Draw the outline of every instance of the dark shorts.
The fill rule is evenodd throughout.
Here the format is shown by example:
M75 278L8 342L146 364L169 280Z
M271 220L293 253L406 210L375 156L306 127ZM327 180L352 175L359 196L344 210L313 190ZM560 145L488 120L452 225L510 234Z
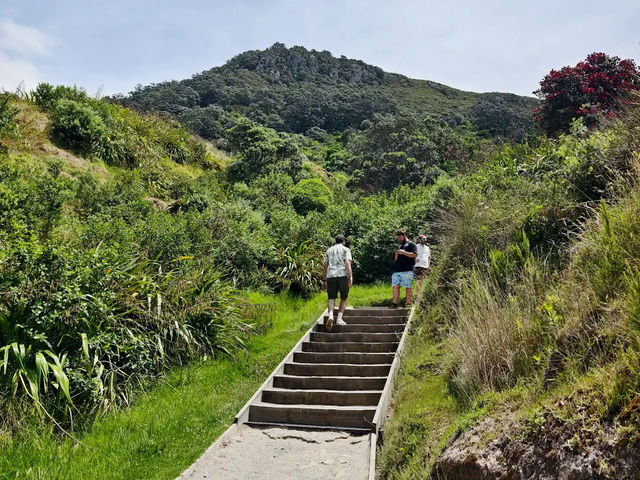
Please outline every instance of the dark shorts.
M329 299L336 299L339 291L341 300L344 300L348 298L349 291L348 280L347 275L342 277L327 278L327 291Z
M427 274L428 270L428 268L420 267L415 267L414 272L414 278L417 280L421 280Z

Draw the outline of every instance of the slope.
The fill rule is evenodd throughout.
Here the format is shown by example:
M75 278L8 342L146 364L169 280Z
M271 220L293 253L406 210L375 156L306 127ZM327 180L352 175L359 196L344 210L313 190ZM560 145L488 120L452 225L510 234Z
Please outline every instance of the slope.
M304 133L315 127L331 132L360 127L361 122L377 114L406 112L420 116L429 115L453 125L470 122L486 136L520 138L532 128L531 112L536 103L536 99L505 93L475 93L463 91L430 81L410 79L402 75L385 72L378 67L344 57L336 58L327 51L308 50L299 46L288 48L283 44L277 43L267 49L248 51L238 55L222 66L205 71L185 80L165 82L138 88L127 96L118 98L124 104L145 111L164 111L173 114L203 137L216 138L220 131L213 124L224 124L224 116L230 112L240 113L257 122L281 131Z

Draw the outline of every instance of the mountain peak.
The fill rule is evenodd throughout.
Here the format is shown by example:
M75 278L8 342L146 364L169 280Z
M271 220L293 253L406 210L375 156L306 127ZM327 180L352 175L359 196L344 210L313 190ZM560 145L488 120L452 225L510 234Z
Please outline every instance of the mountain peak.
M296 82L308 80L321 81L329 83L355 83L380 84L385 82L391 74L385 73L381 68L369 65L360 60L349 59L345 56L335 57L328 51L309 50L302 46L287 47L284 43L277 42L264 50L253 50L242 53L229 60L221 69L225 70L238 68L254 71L273 82Z

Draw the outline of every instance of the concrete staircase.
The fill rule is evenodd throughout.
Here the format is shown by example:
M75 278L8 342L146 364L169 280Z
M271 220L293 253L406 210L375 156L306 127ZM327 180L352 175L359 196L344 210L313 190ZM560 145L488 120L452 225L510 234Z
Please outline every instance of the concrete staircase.
M345 326L334 325L331 332L325 331L324 324L325 316L320 318L288 355L236 418L236 422L250 425L332 429L368 432L377 431L381 411L385 410L390 397L388 378L392 369L397 349L407 327L408 310L383 308L356 308L345 311Z

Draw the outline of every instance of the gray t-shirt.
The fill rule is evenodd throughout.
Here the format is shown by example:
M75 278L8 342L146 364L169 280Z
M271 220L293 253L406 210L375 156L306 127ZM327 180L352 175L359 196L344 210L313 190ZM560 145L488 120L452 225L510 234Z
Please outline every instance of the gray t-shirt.
M327 278L344 277L349 275L346 269L346 261L352 261L351 250L341 243L338 243L328 249L325 254L324 260L327 265Z

